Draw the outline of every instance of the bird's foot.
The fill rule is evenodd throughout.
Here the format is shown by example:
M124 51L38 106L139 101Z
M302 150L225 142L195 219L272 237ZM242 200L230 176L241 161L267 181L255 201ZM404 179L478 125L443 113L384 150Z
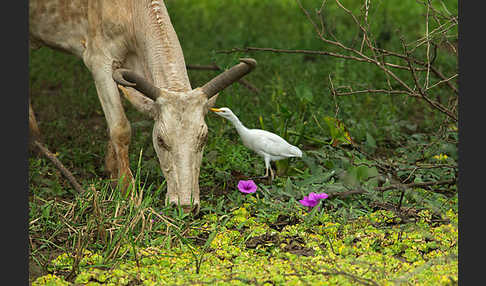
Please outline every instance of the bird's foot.
M273 180L271 176L267 175L265 176L259 176L253 177L249 177L249 179L254 180L265 180L266 178L266 183L271 185Z
M268 175L266 176L261 176L249 177L249 179L264 179L270 177Z

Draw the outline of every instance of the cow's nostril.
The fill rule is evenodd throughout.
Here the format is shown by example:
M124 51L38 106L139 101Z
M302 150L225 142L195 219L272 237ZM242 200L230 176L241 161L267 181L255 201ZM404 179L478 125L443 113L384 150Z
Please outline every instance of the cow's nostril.
M191 213L194 215L198 214L200 209L200 208L199 204L194 204L190 205L182 205L180 206L184 213ZM178 207L177 203L172 202L170 203L171 207L178 208Z
M182 208L185 214L186 213L193 213L191 214L196 215L199 211L199 204L196 204L192 205L183 205Z

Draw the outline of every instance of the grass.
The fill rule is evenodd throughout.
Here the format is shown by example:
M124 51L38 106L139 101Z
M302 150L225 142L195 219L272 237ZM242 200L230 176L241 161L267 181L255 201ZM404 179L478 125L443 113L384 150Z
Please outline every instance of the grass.
M386 77L374 66L331 57L261 52L222 52L233 48L254 47L312 50L334 50L320 40L295 1L180 1L165 1L188 64L216 64L225 69L234 65L240 57L254 57L259 65L246 79L262 91L256 95L238 83L221 92L216 106L229 106L248 128L262 128L277 133L305 151L303 158L279 161L276 166L279 175L273 183L258 182L258 192L245 196L235 188L239 179L264 174L264 160L244 147L230 123L209 113L206 118L209 134L200 173L201 211L195 216L164 205L165 183L152 143L152 123L124 100L124 106L132 127L130 163L143 199L137 202L123 197L109 185L104 167L104 153L107 138L106 124L91 76L80 59L45 48L30 52L30 95L44 141L87 190L83 195L75 196L70 185L47 160L32 153L29 159L29 226L31 279L34 285L114 285L205 284L259 284L400 285L457 285L457 188L455 183L426 186L421 183L455 180L457 173L457 125L444 123L444 116L418 99L397 95L359 95L332 97L329 76L336 88L352 86L354 90L386 87ZM383 48L400 50L399 30L409 42L424 35L424 6L414 1L373 1L370 13L370 26ZM356 41L357 32L352 22L333 1L329 1L325 16L332 31L350 44ZM312 191L327 193L331 196L311 211L300 206L298 200ZM456 72L457 59L439 49L436 63L447 76ZM188 70L193 89L215 76L218 72ZM346 133L330 124L338 119L356 144L328 144L333 140L345 141ZM310 11L321 6L321 1L306 0L301 3ZM358 14L361 1L353 0L342 3ZM457 14L457 1L443 1L449 12ZM439 87L436 94L448 99L447 89ZM386 189L397 182L415 186ZM348 196L339 195L351 191L358 192Z

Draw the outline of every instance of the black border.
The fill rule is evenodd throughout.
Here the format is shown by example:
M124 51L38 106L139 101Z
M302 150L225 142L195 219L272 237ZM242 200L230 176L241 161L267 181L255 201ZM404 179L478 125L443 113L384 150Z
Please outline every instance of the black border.
M484 131L484 100L485 94L483 86L485 82L484 63L485 46L484 42L486 25L482 1L472 1L458 0L459 22L459 144L459 180L458 184L459 192L459 285L473 285L482 280L481 276L483 271L482 254L484 246L484 237L482 233L484 226L483 216L484 206L484 186L479 182L484 176L484 162L485 145L481 135Z
M0 24L2 28L1 53L4 65L2 71L2 110L0 119L2 134L1 138L3 155L1 189L3 201L1 209L2 226L3 266L2 284L17 285L29 285L28 259L29 255L28 228L29 207L28 202L28 92L29 85L28 74L28 1L5 2L4 17L0 18Z

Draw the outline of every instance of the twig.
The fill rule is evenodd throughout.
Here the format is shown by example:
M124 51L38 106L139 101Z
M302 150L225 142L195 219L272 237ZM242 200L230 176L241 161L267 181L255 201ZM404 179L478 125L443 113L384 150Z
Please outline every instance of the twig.
M330 73L328 77L329 77L330 87L331 93L333 97L335 105L335 116L334 116L336 119L339 111L339 107L337 103L336 95L337 93L334 87Z
M430 7L431 5L430 0L428 0L427 3L426 22L425 20L426 28L425 36L427 39L426 55L427 63L427 71L426 78L425 89L426 91L429 86L430 72L431 61L430 60L430 46L431 42L429 36L429 21Z
M456 179L450 179L452 180L435 181L423 182L404 184L393 184L388 186L382 187L377 187L373 189L376 191L383 192L394 189L399 189L404 190L415 187L425 187L437 185L450 185L456 183ZM358 194L363 194L367 192L364 188L358 188L358 189L342 192L338 192L328 193L329 197L327 198L343 197L347 197L351 195Z
M43 154L55 165L68 180L75 190L80 194L85 192L85 191L77 181L70 171L66 168L64 166L55 155L48 150L43 144L36 140L31 141L41 152Z
M435 84L432 85L427 88L426 91L432 88L445 82L447 82L457 77L458 76L457 72L456 74L448 78L435 83Z
M450 111L439 103L434 101L429 98L424 90L420 84L418 80L418 78L415 72L415 69L412 64L412 61L410 60L411 56L408 51L405 44L403 39L402 40L401 38L404 51L407 55L407 56L406 60L410 69L415 85L419 92L419 93L424 100L430 105L448 116L457 122L458 120L457 116Z
M345 59L349 59L362 62L374 63L380 65L381 63L367 57L361 58L356 56L340 54L338 53L324 51L308 50L297 49L293 50L287 49L267 48L259 47L246 47L244 48L233 48L229 50L220 50L215 53L222 53L227 54L239 52L268 52L279 53L302 54L308 54L328 56L336 57ZM385 66L393 67L398 69L409 70L409 67L390 63L384 63ZM417 69L415 70L425 71L425 68L421 69Z
M369 89L365 90L361 90L348 92L336 92L336 96L346 96L355 94L372 93L377 93L396 94L404 94L408 95L412 97L419 97L417 94L402 90L395 90L377 89Z
M404 52L400 53L374 47L367 30L350 10L344 7L339 0L335 0L338 6L350 16L363 34L363 40L360 51L345 45L337 39L332 40L327 38L324 34L324 24L321 17L325 1L322 2L321 8L317 11L317 15L321 20L320 27L314 20L309 13L303 6L300 0L296 0L300 8L314 28L321 40L342 50L350 54L345 54L327 51L304 50L300 49L292 50L287 49L265 48L254 47L238 48L234 48L230 50L217 51L217 53L226 53L260 51L278 53L309 54L329 56L362 62L370 63L381 69L385 73L390 90L385 92L388 94L404 94L422 99L434 109L440 111L454 121L458 121L456 106L457 100L449 101L450 106L444 106L440 102L432 100L427 93L428 89L444 83L458 95L458 90L450 81L457 76L446 77L437 69L432 65L437 55L435 52L433 59L430 58L430 45L435 43L431 42L433 34L445 33L444 27L451 29L445 24L452 23L451 27L457 24L450 18L446 23L431 31L429 29L429 17L433 8L428 0L427 0L426 29L426 36L418 40L418 44L416 48L424 43L427 43L427 59L424 61L417 60L412 55L413 50L408 49L403 38L401 38ZM391 68L406 70L410 71L410 76L413 80L410 86L405 80L393 72ZM387 55L396 57L406 62L407 66L387 62L383 59ZM419 72L425 72L425 84L423 87L419 82ZM430 86L430 75L433 74L440 79L438 82ZM401 86L400 90L391 87L389 78L391 78ZM340 94L334 91L332 96L343 95L347 95L355 93L363 93L366 91L352 92ZM363 49L364 43L370 49L371 56L364 54ZM368 9L367 2L365 2L365 8L367 13ZM380 53L377 57L376 52Z
M455 183L458 181L455 179L449 179L451 180L433 181L425 182L421 182L405 184L393 184L388 186L375 188L375 190L383 192L392 189L408 188L419 187L425 187L437 185L450 185Z
M384 55L388 55L397 57L402 59L405 60L410 57L406 55L405 55L395 52L383 49L376 48L378 51ZM430 66L430 70L438 77L442 80L446 80L447 78L438 70L433 66ZM427 66L427 63L419 60L415 58L410 59L416 64L423 66ZM458 89L447 80L448 81L445 81L451 90L452 89L456 94L458 93ZM426 69L420 69L417 68L414 70L418 71L422 71ZM409 70L408 68L405 69Z

